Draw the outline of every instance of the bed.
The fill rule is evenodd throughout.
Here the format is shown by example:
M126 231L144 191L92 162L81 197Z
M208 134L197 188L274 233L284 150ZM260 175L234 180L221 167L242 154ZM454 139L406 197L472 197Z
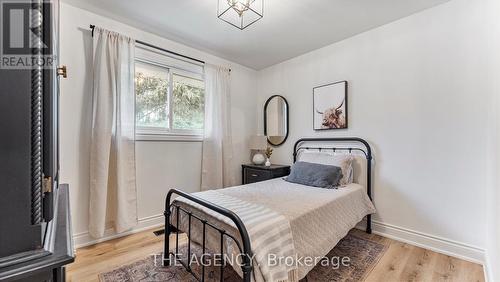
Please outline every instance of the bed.
M198 281L205 281L205 267L201 267L201 273L194 273L187 260L180 259L178 238L181 231L188 235L187 257L191 257L191 244L196 243L202 246L202 252L220 253L226 255L226 260L245 281L297 281L305 277L319 260L312 263L305 263L297 258L322 258L353 228L366 216L366 232L371 233L371 214L376 212L371 200L371 148L367 142L359 138L303 138L294 143L294 163L303 151L323 151L357 153L355 171L357 171L354 182L335 189L325 189L287 182L282 178L222 189L189 194L176 190L170 190L166 199L165 222L165 247L164 266L179 261ZM172 232L177 235L175 249L171 252L169 236ZM219 278L223 281L223 268L221 264ZM364 160L365 166L361 165L360 159ZM172 195L178 196L172 201Z

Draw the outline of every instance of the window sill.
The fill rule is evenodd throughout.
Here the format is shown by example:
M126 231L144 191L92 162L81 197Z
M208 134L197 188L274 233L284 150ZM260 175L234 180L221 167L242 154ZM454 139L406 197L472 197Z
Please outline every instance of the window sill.
M142 133L144 134L136 134L136 141L155 141L176 142L202 142L203 140L203 136L201 135L193 135L185 134L187 135L177 134L148 134Z

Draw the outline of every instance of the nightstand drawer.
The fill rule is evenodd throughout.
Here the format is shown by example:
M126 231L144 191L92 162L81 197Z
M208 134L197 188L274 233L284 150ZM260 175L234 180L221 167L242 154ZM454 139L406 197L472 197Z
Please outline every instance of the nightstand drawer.
M261 181L268 180L272 178L272 172L270 171L253 169L249 168L245 168L245 183L247 184Z

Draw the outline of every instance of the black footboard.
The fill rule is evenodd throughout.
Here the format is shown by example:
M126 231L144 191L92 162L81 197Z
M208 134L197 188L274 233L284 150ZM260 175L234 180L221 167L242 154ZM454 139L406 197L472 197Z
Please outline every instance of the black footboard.
M205 281L205 264L202 264L200 278L192 270L190 263L189 265L191 254L191 225L193 220L197 220L201 222L203 227L202 252L206 254L206 235L207 227L218 231L220 235L220 254L223 255L224 241L225 236L231 238L236 244L241 255L241 267L243 274L243 281L247 282L251 282L252 262L251 260L252 256L250 241L247 231L241 220L234 212L194 196L172 188L167 195L165 205L165 237L163 261L163 265L167 266L171 264L172 260L176 260L183 265L185 269L189 272L199 281ZM235 238L222 229L204 219L197 216L190 211L184 209L175 203L171 203L171 198L174 193L181 197L185 198L216 212L232 220L240 233L241 243ZM187 253L188 263L184 263L182 260L178 259L179 249L179 220L181 211L188 215L188 228L187 232L188 240ZM176 244L174 253L170 251L170 245L169 236L172 232L171 214L174 208L176 212ZM223 281L224 267L224 263L222 263L220 269L220 281Z

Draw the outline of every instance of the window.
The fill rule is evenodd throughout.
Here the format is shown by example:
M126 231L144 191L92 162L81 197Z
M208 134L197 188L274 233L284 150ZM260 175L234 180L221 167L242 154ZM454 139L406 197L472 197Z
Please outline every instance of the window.
M136 119L136 132L138 140L161 140L165 139L182 140L201 140L204 123L204 110L205 102L204 83L198 66L198 73L172 66L172 57L165 63L157 60L137 58L135 65Z

